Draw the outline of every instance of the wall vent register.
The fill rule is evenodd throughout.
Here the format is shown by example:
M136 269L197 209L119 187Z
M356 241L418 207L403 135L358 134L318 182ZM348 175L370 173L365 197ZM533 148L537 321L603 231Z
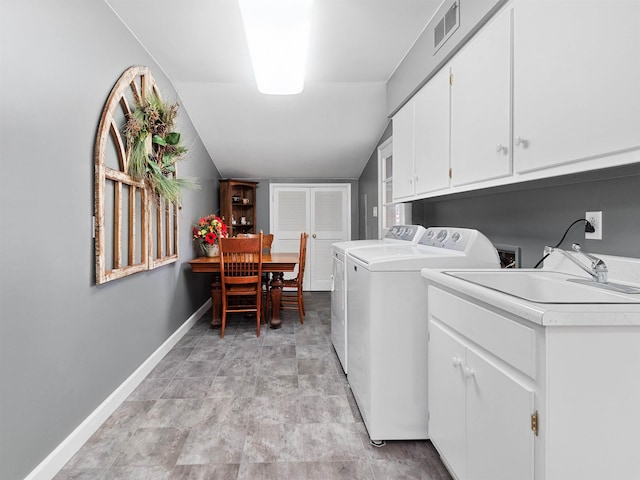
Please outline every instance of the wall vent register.
M434 55L439 49L459 26L459 6L456 0L446 11L440 20L439 20L434 28Z

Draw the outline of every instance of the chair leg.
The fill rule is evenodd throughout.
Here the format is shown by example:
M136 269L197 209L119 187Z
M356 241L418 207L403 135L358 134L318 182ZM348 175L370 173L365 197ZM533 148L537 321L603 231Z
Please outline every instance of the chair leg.
M261 308L262 310L261 316L261 321L264 320L267 324L269 320L270 295L268 283L265 288L262 293L263 293Z
M260 337L261 319L261 310L262 306L260 300L261 300L262 292L261 285L258 285L259 290L259 294L257 299L256 312L257 337Z
M258 314L256 315L257 319L256 321L257 331L257 337L260 337L261 324L260 323L260 315Z
M221 325L221 339L223 339L224 338L226 322L227 309L227 305L226 298L222 298L222 304Z
M298 290L298 307L300 319L300 323L303 324L304 322L304 316L305 316L303 303L302 298L302 292Z

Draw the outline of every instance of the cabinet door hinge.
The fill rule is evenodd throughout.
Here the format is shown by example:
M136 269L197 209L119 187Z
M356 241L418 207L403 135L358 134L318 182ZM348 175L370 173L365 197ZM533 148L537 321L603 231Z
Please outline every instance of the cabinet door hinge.
M450 73L449 78L449 83L451 87L453 84L453 73Z
M452 176L452 168L449 168L449 177L451 180Z
M538 411L536 410L531 416L531 429L534 433L537 437L538 436L539 428L539 424Z

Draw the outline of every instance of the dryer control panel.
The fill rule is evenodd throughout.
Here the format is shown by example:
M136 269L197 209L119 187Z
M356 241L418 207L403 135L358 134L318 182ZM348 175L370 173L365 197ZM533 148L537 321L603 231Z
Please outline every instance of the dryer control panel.
M415 243L422 237L425 231L425 228L419 225L394 225L388 231L384 238L386 239L401 240L410 242Z
M456 227L438 227L434 226L428 228L426 232L419 241L418 246L425 246L438 248L461 252L472 258L486 260L499 266L499 261L497 251L489 239L479 231L475 229Z
M439 227L430 227L419 241L419 245L448 249L448 250L465 251L467 247L477 234L476 230L461 228Z

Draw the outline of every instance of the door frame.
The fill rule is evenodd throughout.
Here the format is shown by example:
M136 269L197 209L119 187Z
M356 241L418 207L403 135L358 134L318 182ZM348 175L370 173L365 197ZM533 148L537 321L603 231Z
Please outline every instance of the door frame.
M384 195L385 193L383 184L385 171L385 160L393 155L393 137L390 137L377 147L378 163L378 205L377 209L378 223L378 239L382 239L388 231L389 226L384 225L386 217L385 210ZM393 199L386 199L389 200L393 203ZM391 180L393 182L393 176Z

